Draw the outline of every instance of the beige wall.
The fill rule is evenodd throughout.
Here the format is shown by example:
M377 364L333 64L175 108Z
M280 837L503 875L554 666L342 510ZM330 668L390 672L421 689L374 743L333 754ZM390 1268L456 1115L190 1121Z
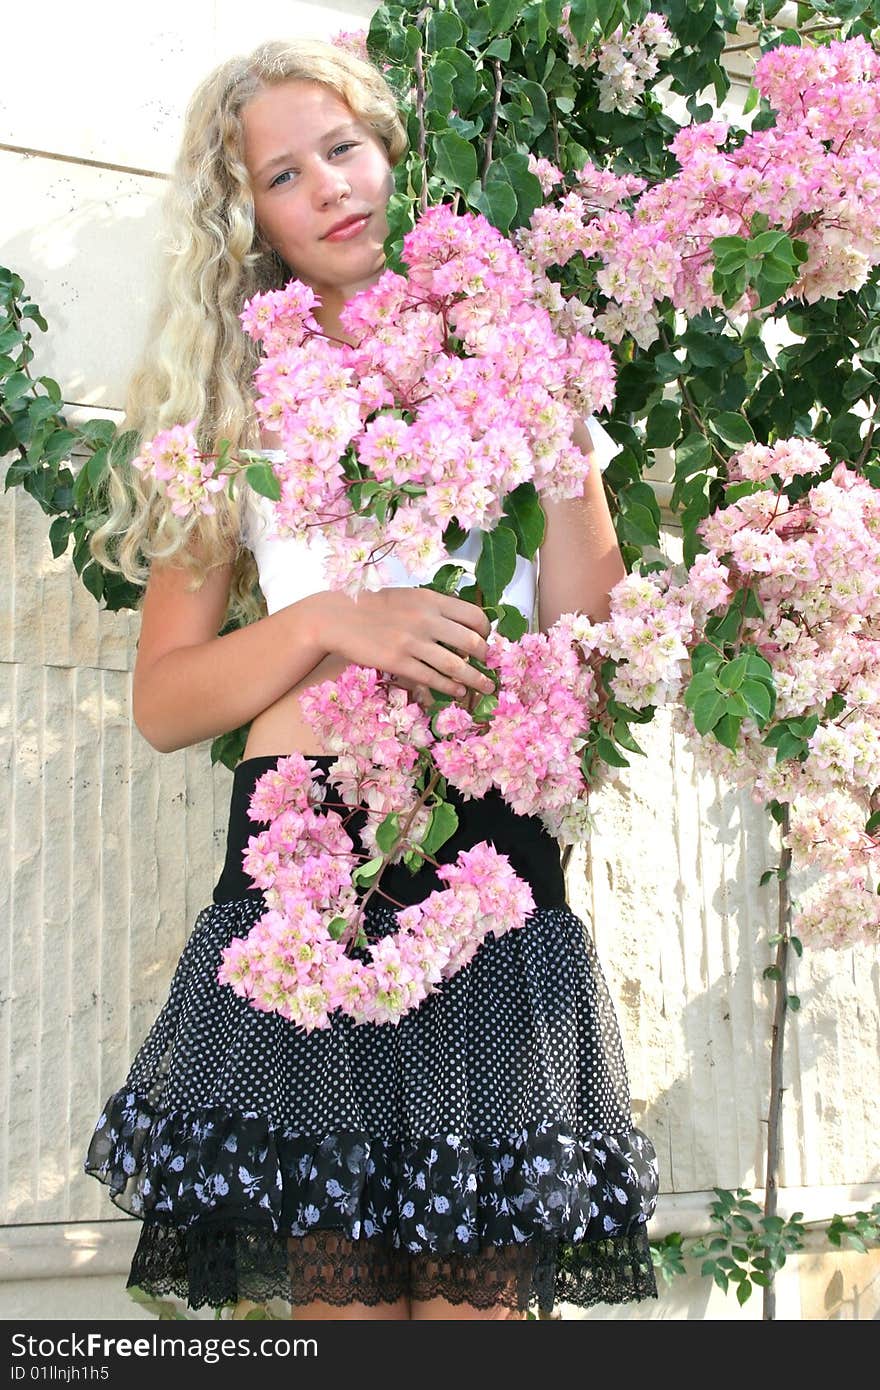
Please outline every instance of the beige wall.
M112 1210L102 1187L81 1175L82 1154L103 1101L117 1086L165 994L178 954L220 868L230 776L211 768L207 744L171 755L155 755L130 722L130 676L137 626L133 616L102 613L74 578L69 558L51 559L43 513L15 488L0 499L0 744L4 781L2 912L8 928L0 966L0 1103L5 1117L0 1168L0 1318L127 1316L132 1308L121 1287L138 1227ZM595 802L598 831L571 866L571 902L591 925L624 1031L636 1118L659 1148L663 1195L653 1231L700 1229L713 1185L761 1186L769 1046L768 993L760 978L772 921L772 890L757 888L758 875L775 860L764 813L695 769L664 717L645 734L649 757ZM73 411L116 410L146 325L158 237L157 209L188 92L216 60L292 28L321 36L362 24L372 4L308 5L275 0L248 7L226 0L158 1L135 13L102 0L74 9L52 0L3 18L10 51L30 56L6 67L0 98L0 262L16 269L50 321L49 342L38 346L37 368L57 378ZM880 1127L878 964L876 952L809 953L796 969L803 1013L789 1021L782 1179L783 1204L818 1218L880 1197L876 1135ZM820 1246L794 1265L781 1294L781 1316L871 1316L876 1260L822 1259ZM589 1316L741 1317L734 1302L696 1279L681 1283L658 1304Z

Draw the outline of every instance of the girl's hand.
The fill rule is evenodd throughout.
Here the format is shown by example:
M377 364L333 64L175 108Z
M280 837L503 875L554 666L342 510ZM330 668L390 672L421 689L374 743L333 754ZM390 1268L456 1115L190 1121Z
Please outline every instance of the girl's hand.
M457 597L418 587L389 587L374 591L362 591L354 599L337 591L322 594L323 639L329 649L345 657L347 661L385 671L408 690L424 687L430 704L430 689L459 698L474 690L480 694L493 692L496 685L468 661L469 656L485 662L491 623L479 607Z

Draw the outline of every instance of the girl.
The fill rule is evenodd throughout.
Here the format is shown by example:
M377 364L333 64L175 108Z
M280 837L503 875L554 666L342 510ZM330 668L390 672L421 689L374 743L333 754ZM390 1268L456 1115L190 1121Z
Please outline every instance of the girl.
M460 828L438 855L444 863L487 835L530 884L538 907L522 929L485 942L471 963L395 1027L334 1018L333 1027L305 1035L278 1015L257 1012L216 980L221 951L235 936L245 936L264 910L240 863L248 837L258 831L246 808L258 776L292 750L308 754L325 777L333 762L300 714L298 693L355 662L382 670L424 702L430 689L468 698L489 684L468 658L485 658L489 624L477 606L420 587L401 570L392 586L353 598L325 589L318 548L269 537L262 503L244 487L196 525L174 517L161 494L139 477L112 480L114 513L94 539L95 553L141 583L147 578L133 688L134 722L155 749L168 753L251 722L244 757L235 770L224 871L184 950L167 1001L121 1089L104 1107L85 1163L120 1206L144 1220L129 1282L157 1293L176 1291L193 1305L286 1296L300 1317L409 1319L521 1317L532 1303L622 1301L656 1295L645 1224L657 1196L656 1156L648 1138L632 1127L626 1072L614 1012L587 932L567 906L557 846L536 817L517 816L496 793L468 802L451 790ZM246 297L297 276L318 292L322 330L341 339L340 308L382 273L387 199L405 140L392 94L374 67L326 44L273 42L216 70L194 94L171 194L174 251L151 355L133 385L127 416L142 437L197 416L204 450L278 445L257 427L250 395L256 356L237 319ZM547 505L548 528L540 556L540 627L575 609L605 619L610 588L625 574L597 467L577 501ZM427 863L416 875L392 865L367 909L370 936L396 929L393 905L421 900L441 883ZM505 597L532 618L537 568L521 559ZM218 636L230 601L253 622ZM269 612L254 611L255 577Z

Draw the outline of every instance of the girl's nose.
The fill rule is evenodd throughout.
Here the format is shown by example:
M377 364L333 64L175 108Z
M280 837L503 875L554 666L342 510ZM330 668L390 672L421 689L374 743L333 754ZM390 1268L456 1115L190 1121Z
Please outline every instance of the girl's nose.
M322 161L318 166L315 175L314 185L315 197L321 206L338 201L342 198L349 195L351 191L349 182L342 170L331 162Z

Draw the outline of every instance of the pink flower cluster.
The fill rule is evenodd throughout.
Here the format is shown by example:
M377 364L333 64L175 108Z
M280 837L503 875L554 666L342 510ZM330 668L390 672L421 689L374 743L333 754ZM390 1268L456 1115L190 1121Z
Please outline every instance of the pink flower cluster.
M595 703L593 672L573 644L570 633L562 620L545 633L527 634L513 643L494 633L489 640L486 664L496 671L500 682L495 706L487 725L455 703L449 705L434 718L435 729L445 740L432 746L433 762L455 787L468 796L480 797L495 786L518 814L539 815L552 833L563 837L562 822L571 815L572 805L587 796L579 758Z
M729 128L724 121L711 121L681 129L671 146L681 165L679 174L642 193L631 213L616 206L597 216L589 200L574 190L535 213L530 230L519 233L519 243L538 277L547 265L563 265L575 255L597 259L596 286L606 302L594 325L604 338L616 343L629 333L645 348L657 338L660 307L667 302L689 316L722 305L713 288L713 238L750 235L751 219L758 213L807 243L808 256L797 282L782 297L812 301L862 287L880 255L880 57L861 37L815 49L782 46L761 57L756 65L755 82L777 109L776 127L747 134L738 148L724 150ZM753 306L749 291L731 313Z
M843 463L832 468L824 449L805 439L789 439L770 449L748 448L735 461L734 474L760 478L759 490L734 502L701 524L702 537L714 555L727 564L731 588L753 588L763 614L744 621L741 640L755 647L772 667L777 696L776 719L813 720L804 727L806 758L778 761L753 721L745 720L740 748L734 754L710 739L694 739L700 759L763 802L780 801L791 803L790 847L795 870L826 869L832 876L806 895L798 921L799 935L838 946L856 940L878 940L880 921L876 891L880 838L864 832L880 786L880 492ZM790 478L831 473L793 501L783 489Z
M553 192L554 188L564 182L564 176L559 168L550 161L542 157L537 157L530 153L528 157L528 170L537 177L545 197Z
M731 461L731 477L755 479L755 490L721 508L699 525L700 537L709 548L683 577L673 569L645 576L631 575L612 590L610 620L598 625L577 618L571 628L587 654L597 651L618 663L610 688L616 699L633 707L679 701L690 674L690 652L705 639L705 617L728 604L736 590L751 588L761 606L761 617L744 617L739 642L754 649L771 665L776 692L775 720L814 720L804 730L805 758L776 759L776 750L763 741L767 731L745 717L735 751L697 733L687 708L678 703L674 721L689 738L697 762L766 804L775 799L792 805L790 845L795 870L825 869L833 876L808 894L796 925L800 935L820 943L843 945L857 939L877 939L880 922L877 896L865 885L878 880L880 836L864 833L880 787L880 492L843 463L833 468L826 452L811 440L791 439L770 446L749 446ZM831 474L793 502L784 490L790 479Z
M643 21L624 32L620 25L608 40L598 46L588 47L578 44L569 26L570 4L563 8L560 31L567 42L569 64L589 68L595 63L598 69L599 109L603 111L617 110L627 115L637 108L647 85L657 74L660 59L675 52L676 42L664 18L650 11Z
M223 952L218 979L260 1011L275 1012L308 1031L328 1027L337 1009L360 1023L395 1023L471 960L489 932L497 937L524 924L535 905L531 890L514 873L507 858L483 841L458 855L457 860L436 870L446 887L398 913L398 930L366 945L366 955L349 955L345 946L362 914L349 876L357 858L339 813L325 804L325 788L315 786L308 760L294 753L258 780L249 810L253 820L270 820L269 829L250 839L244 858L245 869L264 892L268 908L245 938L236 938Z
M333 45L365 62L370 62L370 57L367 47L367 31L363 29L355 30L341 30L331 37L330 41Z
M159 433L142 447L138 455L132 461L132 466L140 471L151 475L164 486L171 503L171 510L176 516L188 517L196 513L213 514L215 510L210 495L226 486L226 477L215 475L215 459L201 454L195 435L197 421L193 420L184 425L178 425Z
M563 622L546 635L533 634L514 644L494 633L487 661L503 681L495 708L481 719L452 702L434 717L435 735L422 708L373 670L349 665L338 679L308 688L301 697L303 713L326 746L339 753L327 774L342 799L331 806L306 759L295 753L259 779L249 809L254 820L269 821L269 828L251 837L243 857L243 869L264 892L268 909L248 935L227 948L219 978L258 1008L277 1011L307 1029L327 1026L334 1010L341 1009L359 1022L394 1022L469 961L488 931L498 935L521 924L535 905L529 887L514 875L507 858L483 842L436 870L447 888L398 913L398 931L368 945L368 962L345 951L362 926L362 906L352 879L359 858L346 828L347 817L361 814L360 844L380 868L369 892L380 892L383 868L410 853L422 854L437 799L418 790L433 768L467 796L482 796L493 784L521 814L541 814L552 832L571 839L582 837L589 819L580 755L593 698L593 675ZM378 830L390 815L397 817L394 844L382 852Z
M328 584L352 593L387 582L382 562L392 552L413 575L429 578L446 554L441 538L453 515L465 529L491 530L501 518L504 496L527 480L550 498L570 497L580 491L590 464L571 439L575 419L612 402L614 375L609 348L580 332L561 338L534 293L532 275L509 241L482 218L440 206L429 209L403 243L408 276L389 272L346 304L341 320L355 345L332 342L315 331L315 296L299 284L252 299L241 317L247 330L268 352L255 374L259 417L281 436L287 461L274 465L282 495L276 507L278 534L304 537L311 526L321 525L328 540ZM350 499L354 482L370 484L371 503L359 510Z
M619 663L610 690L616 700L635 709L675 701L688 675L691 642L696 630L690 594L672 582L671 572L646 576L634 572L616 584L610 595L611 613L607 622L595 624L580 615L571 621L571 635L587 653L596 652Z
M383 817L396 811L409 830L388 862L395 862L423 838L431 815L430 808L420 804L415 782L423 766L422 750L434 743L429 721L422 707L397 686L390 686L377 670L349 665L335 681L323 682L305 689L300 696L300 709L325 748L339 754L333 766L333 780L345 804L352 808L364 806L370 814L361 835L362 842L374 854L379 852L375 837Z

